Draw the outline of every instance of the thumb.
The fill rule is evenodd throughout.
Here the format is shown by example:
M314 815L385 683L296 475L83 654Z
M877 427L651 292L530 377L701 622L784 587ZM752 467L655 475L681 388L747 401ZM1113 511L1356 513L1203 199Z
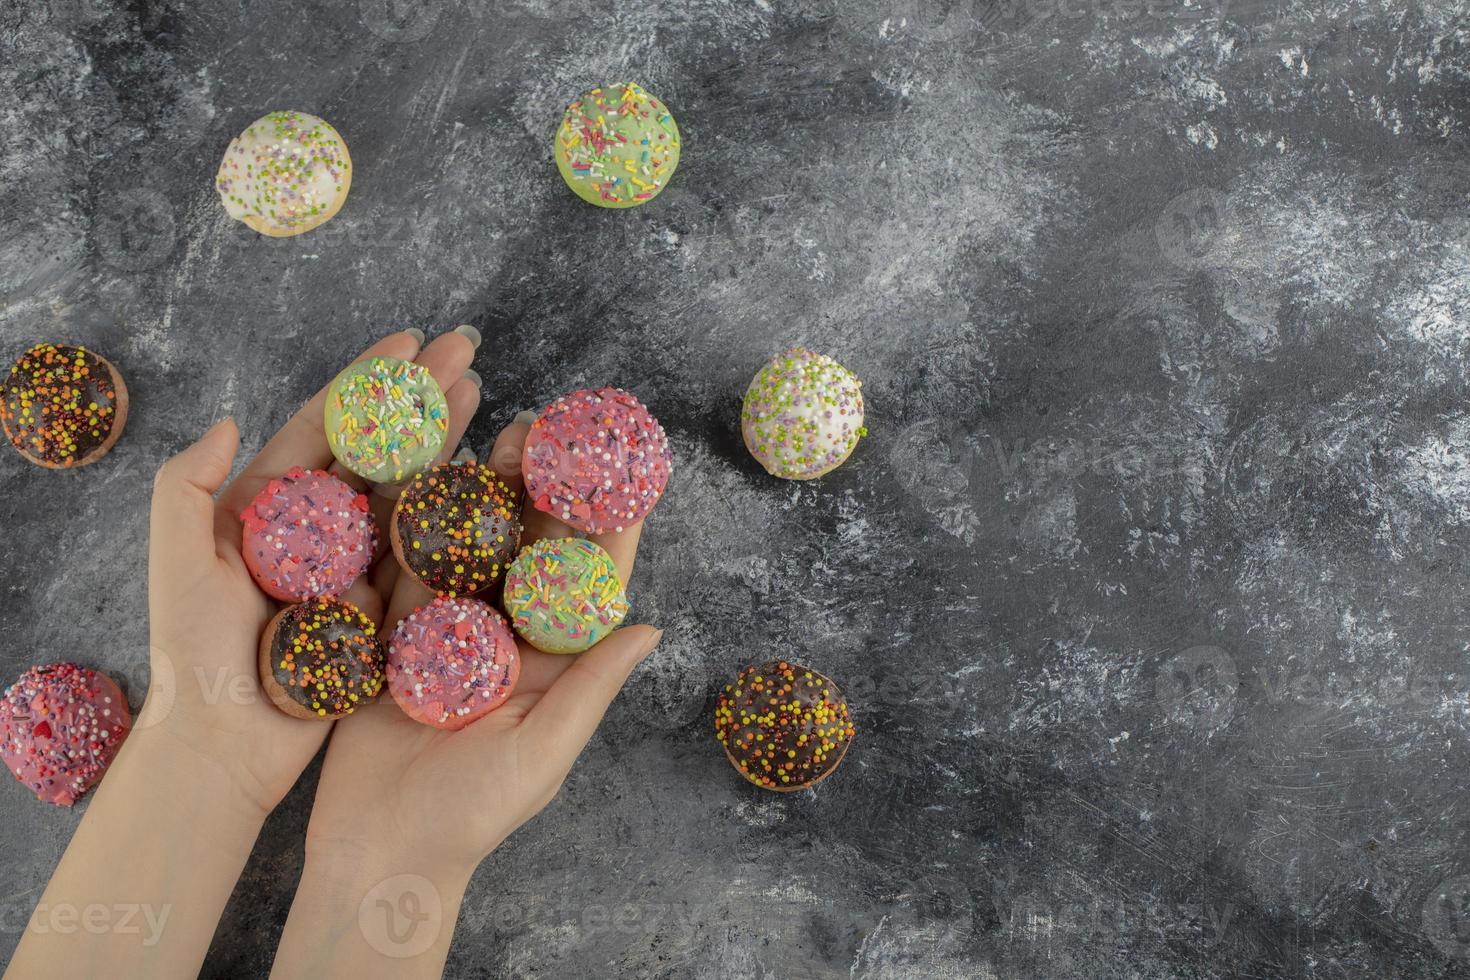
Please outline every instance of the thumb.
M165 462L155 477L150 520L150 562L156 573L162 565L194 567L215 555L213 495L229 475L239 445L239 433L233 418L227 417L206 431L199 440Z
M618 630L578 657L577 661L560 676L522 722L522 729L539 750L568 769L592 735L633 669L657 648L664 631L640 624Z

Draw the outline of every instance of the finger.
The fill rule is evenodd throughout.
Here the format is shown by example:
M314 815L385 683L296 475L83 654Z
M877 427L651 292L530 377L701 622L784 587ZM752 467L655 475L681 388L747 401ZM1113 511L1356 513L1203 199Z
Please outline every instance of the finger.
M373 586L367 574L357 578L342 596L343 600L355 606L376 624L381 624L384 608L383 597Z
M554 681L520 727L538 757L551 759L555 763L569 768L595 731L606 711L633 669L657 647L663 631L640 625L617 630L581 656Z
M216 503L213 495L227 478L238 450L239 432L233 418L226 418L210 428L192 445L166 461L160 468L155 478L151 504L150 535L150 567L156 571L164 568L191 575L216 557L215 522Z
M219 501L231 514L238 514L259 492L269 480L280 475L293 466L322 469L332 462L333 457L325 435L324 412L329 381L284 425L226 490ZM376 356L388 356L409 360L418 352L422 334L416 331L400 331L382 339L360 354L352 363Z
M597 544L607 551L616 566L620 578L625 586L630 581L643 525L642 520L620 531L588 535L589 540Z
M522 477L522 459L525 440L530 430L530 424L518 416L515 420L500 432L495 441L490 452L488 465L518 496L524 493L524 485Z

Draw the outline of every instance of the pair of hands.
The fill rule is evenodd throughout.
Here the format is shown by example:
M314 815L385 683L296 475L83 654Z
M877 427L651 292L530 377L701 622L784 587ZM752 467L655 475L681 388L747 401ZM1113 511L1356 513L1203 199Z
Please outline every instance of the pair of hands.
M647 626L626 627L580 656L549 656L521 643L522 672L509 702L460 732L441 731L407 719L387 693L334 724L290 718L239 678L255 679L259 636L278 606L255 586L242 559L240 513L267 482L293 466L329 469L360 491L368 485L333 461L323 430L324 388L290 420L227 487L240 436L231 419L219 424L161 468L155 483L151 520L149 592L152 685L138 724L178 741L222 774L241 807L262 818L282 799L330 733L306 842L308 866L410 869L433 879L463 882L488 853L551 800L632 669L656 646L661 633ZM451 415L445 459L458 444L480 401L479 379L469 370L476 344L466 332L445 333L423 348L417 331L392 334L359 355L412 359L429 370L446 394ZM433 594L400 570L383 535L385 553L345 596L378 624L383 637ZM530 426L516 421L499 434L489 465L519 492L521 450ZM593 538L612 555L624 582L631 576L641 526ZM552 517L526 506L524 543L574 533ZM370 498L380 528L386 530L393 502L380 487ZM220 698L220 690L254 690L255 697Z

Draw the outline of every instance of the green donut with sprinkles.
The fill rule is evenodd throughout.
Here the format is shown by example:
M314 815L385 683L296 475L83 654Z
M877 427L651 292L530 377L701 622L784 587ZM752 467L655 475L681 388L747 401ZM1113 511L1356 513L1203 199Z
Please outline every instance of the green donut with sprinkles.
M585 201L606 208L630 208L644 203L661 193L678 166L681 145L678 127L664 104L637 84L630 82L593 89L569 105L556 134L554 151L558 169L572 190Z
M332 454L347 468L367 480L377 483L399 483L430 467L443 448L447 437L449 414L445 395L428 370L415 363L390 357L374 357L350 365L337 376L329 387L325 409L325 431Z

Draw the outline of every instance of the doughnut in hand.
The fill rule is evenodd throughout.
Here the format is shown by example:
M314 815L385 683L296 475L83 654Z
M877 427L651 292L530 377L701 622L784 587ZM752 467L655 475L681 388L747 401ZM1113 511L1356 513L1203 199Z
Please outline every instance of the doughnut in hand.
M426 368L409 361L379 356L360 361L344 369L330 385L325 408L325 430L332 453L348 469L367 480L377 483L398 483L426 469L440 453L447 438L449 413L444 393Z
M672 454L662 425L634 395L619 388L573 391L546 407L531 427L524 446L523 472L528 500L538 509L587 534L619 531L643 519L664 492L671 470Z
M595 88L569 105L555 138L554 151L558 169L570 188L584 201L606 208L627 208L640 205L660 194L679 163L680 135L673 118L662 103L634 82Z
M347 715L379 694L385 679L385 654L374 623L353 604L333 599L318 598L284 608L271 619L260 639L258 667L262 687L273 704L288 715L303 719L330 719Z
M13 775L42 801L68 807L102 778L132 726L126 701L116 683L101 673L68 662L32 667L5 691L0 716L0 753Z
M320 596L339 597L373 562L379 533L365 497L328 472L294 467L283 476L270 480L240 515L243 527L242 556L250 573L263 592L283 602L296 602Z
M845 461L868 430L864 427L864 406L859 381L854 374L830 358L803 348L794 348L774 358L757 373L745 394L742 412L742 435L749 451L771 475L788 479L811 480L829 472Z
M30 462L52 469L79 467L95 462L107 453L121 436L128 413L128 392L120 374L109 361L85 347L44 343L34 346L19 357L0 386L0 422L11 444Z
M399 563L424 586L442 595L468 595L495 585L518 548L522 527L518 516L519 496L492 470L472 460L450 461L418 475L406 486L396 504L390 524L391 543Z
M514 637L502 616L486 603L472 598L437 597L401 621L388 643L387 683L392 696L407 716L428 726L457 731L503 704L510 697L519 676L521 661Z
M726 687L716 703L715 731L732 765L754 784L773 791L787 792L808 788L829 776L841 762L855 734L847 703L834 683L818 672L782 660L742 669L734 683Z
M216 176L216 186L227 213L259 233L274 237L290 237L316 228L334 216L344 204L351 184L352 168L346 144L336 130L320 118L304 112L275 111L257 120L229 144Z
M525 548L507 570L503 604L516 632L534 647L548 653L562 654L579 653L596 644L621 623L630 609L612 557L598 545L582 538L542 539Z

